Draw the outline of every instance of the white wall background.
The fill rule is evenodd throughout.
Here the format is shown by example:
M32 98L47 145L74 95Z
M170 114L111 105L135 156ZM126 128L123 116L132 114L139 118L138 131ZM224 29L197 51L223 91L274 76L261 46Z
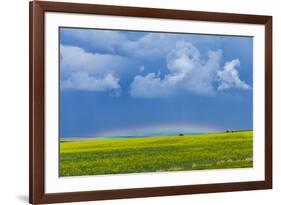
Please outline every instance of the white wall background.
M1 1L0 21L1 25L0 38L0 139L0 204L27 204L28 197L28 89L28 0L19 0L7 1ZM163 197L106 201L96 202L74 203L72 204L120 205L161 204L166 205L171 204L175 204L179 205L184 204L201 205L199 204L233 205L249 203L257 205L262 204L280 204L281 200L281 165L280 161L281 151L281 136L280 125L281 101L280 92L278 89L281 85L281 58L277 58L281 56L281 7L278 0L237 0L233 1L225 0L117 0L73 0L76 2L84 2L104 4L167 8L179 9L243 13L273 15L273 54L274 115L273 119L274 155L274 186L273 190L252 191L225 193L191 195L183 196Z

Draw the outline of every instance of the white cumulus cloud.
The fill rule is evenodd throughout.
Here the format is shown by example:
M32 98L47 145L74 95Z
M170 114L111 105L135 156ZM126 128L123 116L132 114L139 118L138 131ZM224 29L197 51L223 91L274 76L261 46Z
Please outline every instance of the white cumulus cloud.
M120 73L123 67L129 61L123 57L118 56L114 55L104 54L99 54L89 53L78 47L72 46L61 46L60 49L61 59L60 63L61 73L61 88L64 89L79 90L100 91L117 90L121 89L119 83L120 79L116 77L116 73Z
M222 52L221 50L213 51L208 51L208 59L204 61L201 57L199 50L192 44L188 42L184 41L177 42L175 47L167 56L167 67L169 71L162 79L158 74L154 73L150 73L145 76L137 75L134 79L131 85L131 95L135 97L164 97L181 90L199 94L204 95L213 95L215 91L213 84L216 72L220 68L219 63L221 59Z
M150 73L145 76L139 76L141 75L135 76L135 77L131 85L131 90L130 92L132 97L144 97L148 98L161 97L167 96L169 95L171 91L173 86L174 86L170 80L166 78L162 80L158 77L156 73Z
M218 86L218 90L224 90L232 88L248 89L252 88L250 86L243 81L240 80L239 73L236 67L241 65L239 59L236 59L229 62L225 63L223 70L221 70L217 71L217 74L220 85Z
M222 50L212 50L208 51L206 59L203 59L200 52L192 43L185 41L178 41L175 46L167 55L167 63L168 73L161 78L159 74L153 72L146 75L136 75L131 85L131 96L136 97L144 97L148 98L161 97L166 97L179 91L192 93L200 95L207 95L211 96L216 94L216 90L220 91L231 88L250 89L250 86L243 81L240 80L239 73L236 67L240 65L240 61L237 59L225 63L224 67L221 70L220 64L222 57ZM216 88L217 81L219 81L218 87Z
M72 45L60 45L60 53L61 57L60 62L62 89L101 91L105 91L114 90L119 96L121 91L120 80L125 76L135 75L130 85L130 94L134 97L144 97L148 98L159 97L166 97L178 92L185 93L192 93L200 95L213 96L217 92L232 88L242 89L246 90L252 88L248 84L240 79L237 67L240 65L239 58L228 62L221 68L222 54L222 50L218 49L210 50L202 55L198 49L190 41L202 46L207 42L213 44L217 44L218 39L202 37L179 37L175 35L168 36L160 33L149 33L133 40L128 38L120 32L107 31L71 30L63 34L72 39ZM166 58L166 67L151 69L147 64L153 61L157 62ZM149 62L145 65L139 63L143 60ZM80 46L78 48L75 42Z

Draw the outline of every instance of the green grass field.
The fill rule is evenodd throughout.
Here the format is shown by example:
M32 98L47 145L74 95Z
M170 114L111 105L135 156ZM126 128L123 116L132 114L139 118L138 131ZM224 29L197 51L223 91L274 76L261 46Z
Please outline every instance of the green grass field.
M129 173L152 172L171 171L194 170L212 169L235 168L244 168L253 166L252 158L253 152L253 131L238 131L240 132L210 134L175 136L164 136L124 139L113 139L85 140L69 142L60 142L60 176L72 176L93 175L112 174Z

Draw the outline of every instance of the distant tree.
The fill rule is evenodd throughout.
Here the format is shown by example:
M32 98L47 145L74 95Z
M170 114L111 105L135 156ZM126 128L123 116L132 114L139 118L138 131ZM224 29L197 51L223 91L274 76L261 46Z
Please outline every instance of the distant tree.
M181 133L179 134L177 135L179 136L183 136L185 135Z
M227 130L226 129L226 133L229 133L231 131Z

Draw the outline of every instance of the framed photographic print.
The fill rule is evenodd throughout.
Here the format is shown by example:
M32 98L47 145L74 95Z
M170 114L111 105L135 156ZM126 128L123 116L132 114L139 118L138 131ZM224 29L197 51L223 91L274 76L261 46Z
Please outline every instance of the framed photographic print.
M174 195L261 189L270 189L272 185L272 16L266 16L161 9L34 1L30 3L30 202L34 204Z

